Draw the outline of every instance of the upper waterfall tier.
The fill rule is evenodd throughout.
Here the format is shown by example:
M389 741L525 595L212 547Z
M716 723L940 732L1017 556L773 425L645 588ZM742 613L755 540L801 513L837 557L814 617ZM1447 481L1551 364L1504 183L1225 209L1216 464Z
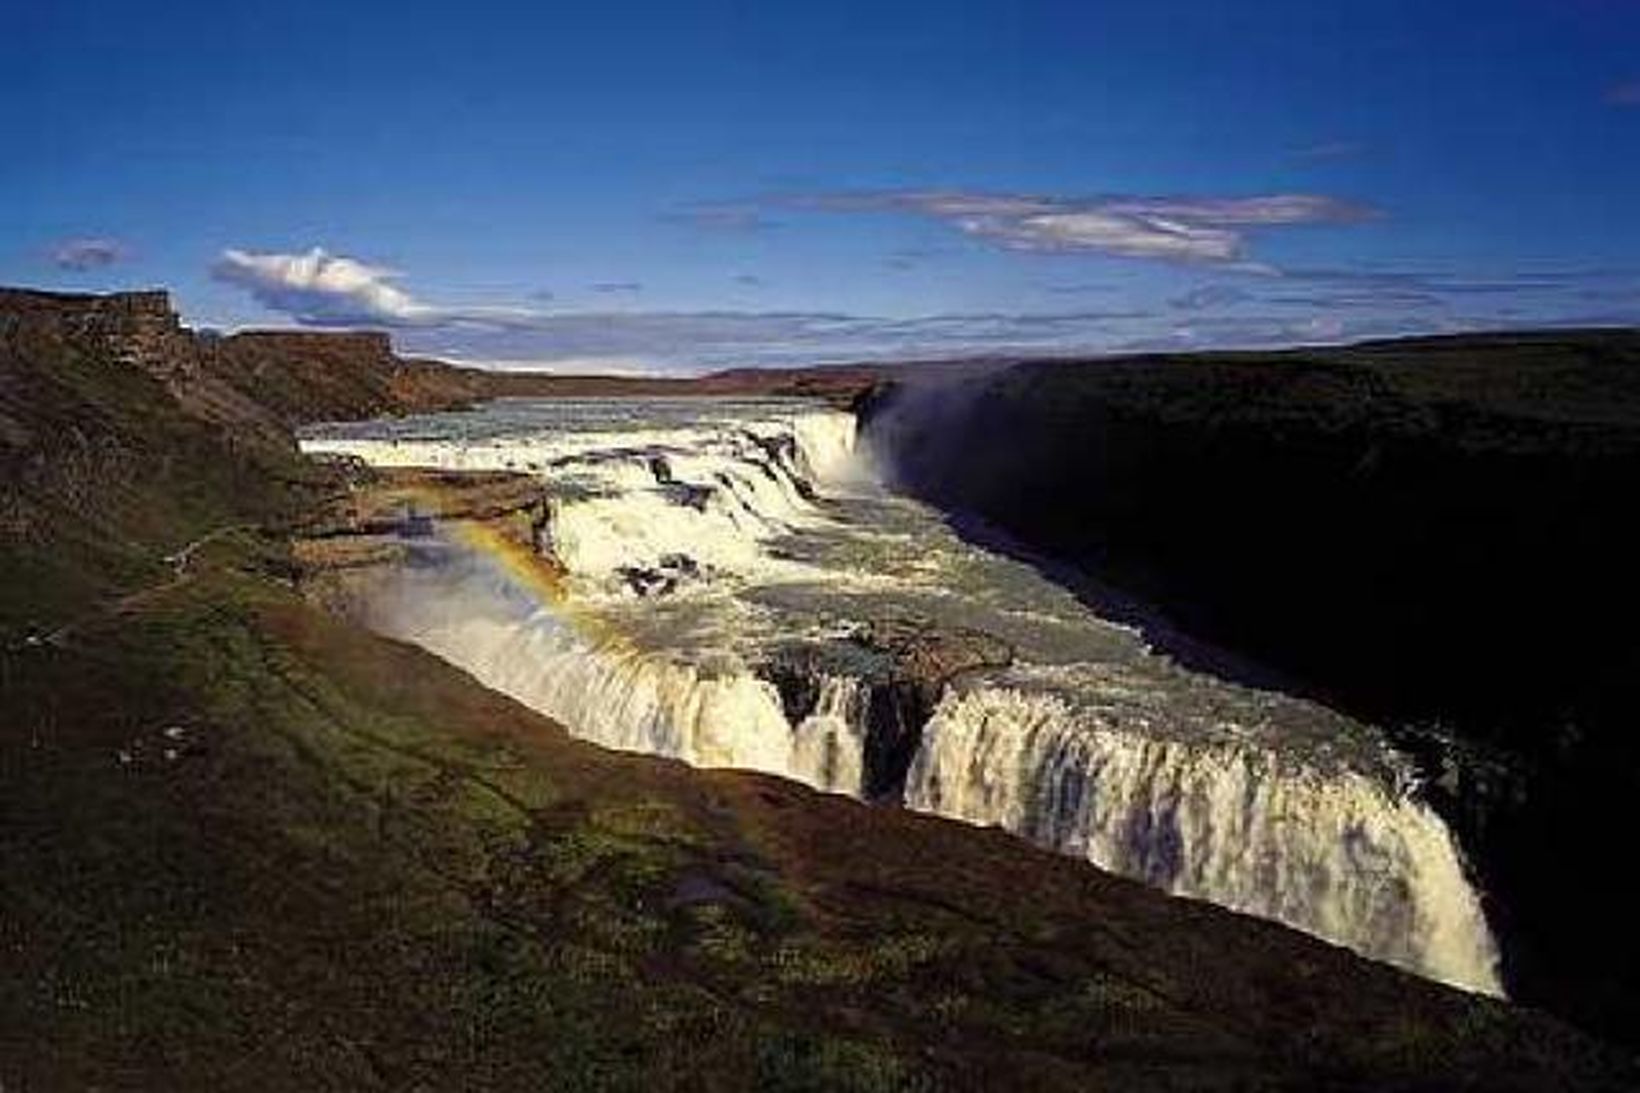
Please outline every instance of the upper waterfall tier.
M552 510L543 545L567 574L560 595L544 598L481 541L456 535L417 539L408 565L357 577L358 610L375 628L425 647L605 746L670 755L695 764L759 768L836 792L901 799L909 806L1007 830L1175 892L1282 921L1375 957L1466 988L1497 993L1496 951L1458 849L1440 819L1418 800L1409 769L1374 730L1311 703L1190 672L1148 650L1132 631L1102 619L1029 567L965 543L932 510L877 489L855 455L853 417L817 404L772 400L504 401L471 413L321 428L303 443L308 450L351 454L374 464L530 472L544 482Z

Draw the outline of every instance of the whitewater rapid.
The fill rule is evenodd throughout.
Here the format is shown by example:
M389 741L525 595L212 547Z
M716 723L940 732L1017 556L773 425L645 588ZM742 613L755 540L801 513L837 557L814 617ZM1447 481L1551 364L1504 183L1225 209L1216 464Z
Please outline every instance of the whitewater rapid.
M320 427L303 437L304 450L348 454L375 465L522 471L542 480L550 510L545 546L567 572L565 599L549 605L518 585L496 560L449 539L416 540L409 565L359 577L359 612L376 630L419 644L600 745L675 757L696 765L760 769L834 792L866 797L872 734L882 732L881 680L857 668L860 624L892 616L988 634L1009 644L1013 662L966 672L943 686L898 783L905 806L975 823L998 825L1029 840L1174 892L1283 922L1372 957L1466 989L1501 995L1496 948L1452 834L1419 795L1409 767L1374 730L1314 704L1189 672L1148 650L1135 632L1104 620L1028 567L961 541L932 510L877 489L848 413L797 400L502 400L477 412ZM795 642L831 652L800 709L778 687L769 662Z

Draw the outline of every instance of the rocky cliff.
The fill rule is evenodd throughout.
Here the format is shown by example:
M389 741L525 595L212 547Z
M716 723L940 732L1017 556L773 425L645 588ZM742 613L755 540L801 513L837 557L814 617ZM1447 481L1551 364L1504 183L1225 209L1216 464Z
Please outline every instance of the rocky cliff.
M303 422L447 408L484 396L483 374L435 362L403 360L395 355L386 332L248 331L225 336L192 331L182 326L164 290L98 296L0 289L0 337L22 352L32 345L66 343L111 365L130 365L160 381L186 412L260 443L284 444L290 427Z

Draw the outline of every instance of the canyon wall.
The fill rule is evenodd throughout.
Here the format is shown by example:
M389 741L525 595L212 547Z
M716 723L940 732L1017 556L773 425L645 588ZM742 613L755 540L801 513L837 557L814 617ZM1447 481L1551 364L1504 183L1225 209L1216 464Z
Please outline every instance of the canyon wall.
M1640 959L1619 877L1608 866L1640 782L1640 751L1631 727L1640 659L1633 621L1640 608L1640 538L1627 511L1640 488L1640 334L1600 331L1412 340L1331 350L1025 363L953 382L898 384L865 400L865 436L898 486L951 512L970 535L1034 560L1183 660L1223 674L1314 696L1383 725L1423 763L1429 791L1481 869L1511 991L1626 1035L1640 1025Z

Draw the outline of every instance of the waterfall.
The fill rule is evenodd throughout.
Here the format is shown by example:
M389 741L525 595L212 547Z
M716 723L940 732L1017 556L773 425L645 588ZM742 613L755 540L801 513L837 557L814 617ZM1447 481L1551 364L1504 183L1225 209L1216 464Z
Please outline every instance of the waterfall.
M864 756L868 694L859 681L853 678L827 675L822 679L815 708L792 731L792 756L788 775L822 790L858 795L863 791Z
M817 406L642 403L508 405L485 416L339 427L303 442L306 449L345 452L379 465L522 471L540 476L550 498L550 547L569 575L569 599L547 606L522 593L496 561L452 543L422 542L412 563L361 580L361 614L373 628L424 647L597 744L708 765L781 774L826 791L862 795L878 677L856 674L846 649L796 682L803 698L791 705L757 667L773 648L792 639L847 645L845 622L888 603L1007 638L1023 662L1011 673L981 669L947 685L915 745L905 777L904 805L970 823L997 825L1030 841L1176 893L1278 921L1437 980L1500 994L1495 946L1451 833L1406 781L1372 760L1382 736L1314 705L1186 672L1150 654L1130 632L1105 622L1029 569L961 542L929 511L896 499L844 509L834 495L860 487L853 416Z
M364 620L379 632L418 645L466 670L482 683L554 718L582 738L615 749L674 757L697 766L746 768L784 775L792 771L792 733L773 685L732 664L716 671L633 649L618 640L593 639L553 610L511 593L504 573L481 556L455 554L388 576L364 596Z
M1499 995L1496 951L1450 833L1434 812L1402 790L1351 770L1321 770L1252 745L1186 742L1084 721L1061 699L983 685L947 693L926 727L907 780L906 804L916 809L1003 828L1047 847L1171 891L1282 922L1440 981Z

